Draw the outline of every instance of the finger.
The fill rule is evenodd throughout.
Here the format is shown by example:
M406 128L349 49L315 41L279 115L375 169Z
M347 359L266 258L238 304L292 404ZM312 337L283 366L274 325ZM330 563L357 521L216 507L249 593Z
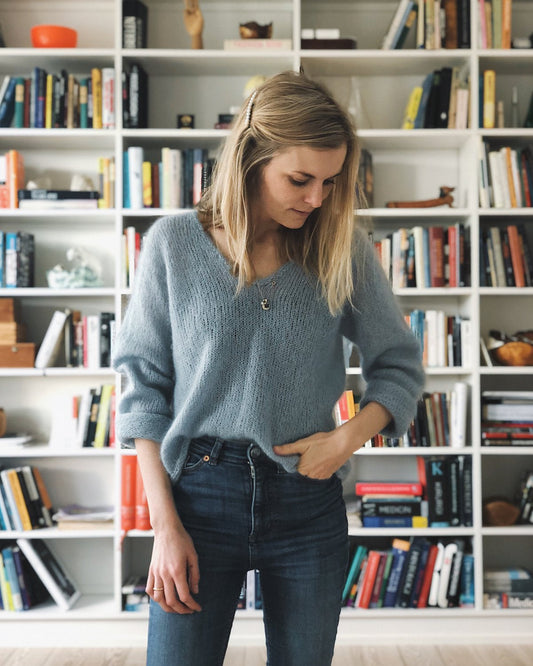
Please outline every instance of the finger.
M294 442L289 444L273 446L274 452L278 455L289 455L301 453L302 449L302 445L298 442Z
M180 579L176 585L177 597L177 601L184 605L188 609L195 612L199 612L203 609L193 596L192 591L188 583L185 579Z
M189 585L191 589L194 594L198 594L199 590L200 572L197 558L193 558L195 559L189 563L188 573L188 577Z

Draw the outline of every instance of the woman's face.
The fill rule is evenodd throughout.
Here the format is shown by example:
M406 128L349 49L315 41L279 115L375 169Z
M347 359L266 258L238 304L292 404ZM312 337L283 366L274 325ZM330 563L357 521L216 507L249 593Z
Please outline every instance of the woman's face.
M276 153L269 163L264 167L260 180L258 197L254 201L252 216L256 229L266 230L270 227L275 230L278 224L289 229L301 228L312 211L320 207L334 186L336 177L341 173L347 150L346 145L331 149L318 149L302 146L292 147Z

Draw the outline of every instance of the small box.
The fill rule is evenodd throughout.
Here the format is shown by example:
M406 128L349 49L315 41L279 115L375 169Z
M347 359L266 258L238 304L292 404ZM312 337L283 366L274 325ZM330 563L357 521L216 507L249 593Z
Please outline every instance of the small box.
M35 343L16 343L18 344L6 345L0 345L0 367L5 368L29 368L34 367L35 357Z
M195 119L194 115L190 114L177 114L177 129L194 129L195 125Z

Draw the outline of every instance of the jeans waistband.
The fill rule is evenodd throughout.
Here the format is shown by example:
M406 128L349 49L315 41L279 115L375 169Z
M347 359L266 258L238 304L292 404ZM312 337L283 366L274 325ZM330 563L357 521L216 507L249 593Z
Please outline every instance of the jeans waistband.
M254 464L264 464L268 466L272 466L280 470L283 468L263 452L259 446L252 441L248 440L227 440L220 438L205 436L193 438L189 447L210 456L211 463L216 464L219 460L236 464L249 463L250 457L253 459Z

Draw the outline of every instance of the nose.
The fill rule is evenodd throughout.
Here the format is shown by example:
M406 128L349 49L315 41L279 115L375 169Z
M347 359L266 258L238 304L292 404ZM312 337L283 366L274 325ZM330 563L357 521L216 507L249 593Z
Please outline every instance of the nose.
M310 184L306 191L305 203L313 207L313 208L317 208L321 206L325 196L324 188L322 184L318 182Z

